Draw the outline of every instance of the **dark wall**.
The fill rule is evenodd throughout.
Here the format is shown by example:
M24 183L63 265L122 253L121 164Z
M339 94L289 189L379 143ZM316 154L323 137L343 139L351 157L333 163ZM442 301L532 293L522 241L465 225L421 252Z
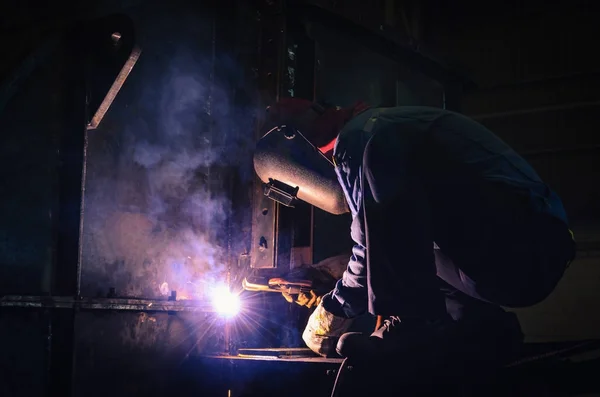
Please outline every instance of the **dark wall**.
M597 286L600 269L598 244L600 239L600 137L597 132L600 128L600 120L597 115L600 108L600 62L595 50L600 32L598 7L595 3L580 1L559 1L548 4L539 1L447 2L434 2L423 21L427 46L436 53L451 58L469 72L479 87L462 98L463 112L475 118L500 136L531 162L545 181L558 192L563 200L579 245L578 256L552 295L542 303L531 308L517 311L527 338L538 341L594 338L600 336L600 323L593 314L600 311L600 297Z
M598 6L590 2L576 1L562 1L543 4L534 1L516 2L487 2L485 7L465 2L438 5L450 18L432 12L429 20L425 19L430 47L440 54L451 57L468 71L478 85L478 89L466 95L463 101L463 111L485 124L531 161L544 179L559 192L565 203L574 228L587 230L593 224L600 228L599 186L595 181L600 170L599 150L600 140L595 132L600 125L596 116L600 102L600 61L594 51L600 28L597 22Z

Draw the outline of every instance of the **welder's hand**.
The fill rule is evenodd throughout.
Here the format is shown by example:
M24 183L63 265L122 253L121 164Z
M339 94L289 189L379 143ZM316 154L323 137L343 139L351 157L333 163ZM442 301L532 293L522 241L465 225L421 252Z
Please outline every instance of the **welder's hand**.
M326 310L321 302L316 308L310 316L306 327L302 335L303 340L310 349L321 356L332 357L336 355L336 345L341 335L347 332L354 319L350 319L336 316Z
M304 306L310 309L318 305L321 301L321 297L316 294L312 289L309 293L305 293L301 292L294 299L294 296L285 292L282 292L282 295L287 302L291 303L295 303L301 306Z

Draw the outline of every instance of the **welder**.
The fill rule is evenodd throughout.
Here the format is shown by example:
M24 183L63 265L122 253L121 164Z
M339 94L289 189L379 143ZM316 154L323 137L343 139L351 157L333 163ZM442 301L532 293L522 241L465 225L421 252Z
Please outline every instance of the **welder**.
M515 316L502 308L521 308L539 303L553 291L575 255L575 243L561 199L541 179L531 166L503 141L482 125L463 115L442 109L426 107L373 108L360 102L345 109L287 97L268 109L267 124L293 126L331 162L352 216L351 236L356 244L343 275L331 292L324 295L310 318L303 337L309 347L322 355L330 355L335 347L341 356L379 358L448 344L458 333L475 335L503 329L518 340L522 335ZM348 321L367 312L383 318L383 324L372 334L346 333ZM304 186L291 178L288 182L301 192Z

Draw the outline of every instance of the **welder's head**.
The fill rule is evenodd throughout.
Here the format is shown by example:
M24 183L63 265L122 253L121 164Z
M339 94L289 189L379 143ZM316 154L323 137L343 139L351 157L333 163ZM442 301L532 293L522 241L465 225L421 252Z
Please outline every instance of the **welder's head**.
M332 160L332 153L338 135L342 128L354 115L368 107L361 103L349 108L342 108L317 104L307 100L292 98L283 98L276 104L268 108L266 118L262 128L266 133L258 142L254 155L254 165L256 173L266 185L265 194L284 205L292 205L298 199L306 202L332 214L338 214L349 212L344 193L337 179Z
M276 126L284 125L288 125L297 129L316 147L323 153L327 153L332 151L338 134L345 124L352 117L352 109L345 109L329 105L320 104L303 99L291 98L282 98L279 102L267 108L267 114L265 122L264 129L268 130Z

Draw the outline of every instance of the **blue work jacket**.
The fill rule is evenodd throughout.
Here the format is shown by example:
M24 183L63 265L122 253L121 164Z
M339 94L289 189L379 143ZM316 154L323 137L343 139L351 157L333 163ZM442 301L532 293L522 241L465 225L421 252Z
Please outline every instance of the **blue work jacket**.
M353 217L351 236L355 244L346 270L333 291L326 296L323 301L326 309L337 315L354 317L367 311L366 246L362 212L363 200L372 193L362 186L363 158L368 141L380 131L392 131L406 136L401 147L397 143L386 148L394 156L381 156L387 158L398 158L397 164L390 165L399 169L402 165L402 156L412 150L422 150L422 143L424 139L443 151L455 162L466 164L480 179L503 184L519 193L529 196L529 201L534 210L549 214L567 223L567 217L562 203L557 194L548 187L529 164L503 141L482 125L462 115L442 109L424 107L370 108L356 116L347 123L339 134L334 151L335 170L344 192ZM389 192L383 192L393 198L395 186L389 186Z

